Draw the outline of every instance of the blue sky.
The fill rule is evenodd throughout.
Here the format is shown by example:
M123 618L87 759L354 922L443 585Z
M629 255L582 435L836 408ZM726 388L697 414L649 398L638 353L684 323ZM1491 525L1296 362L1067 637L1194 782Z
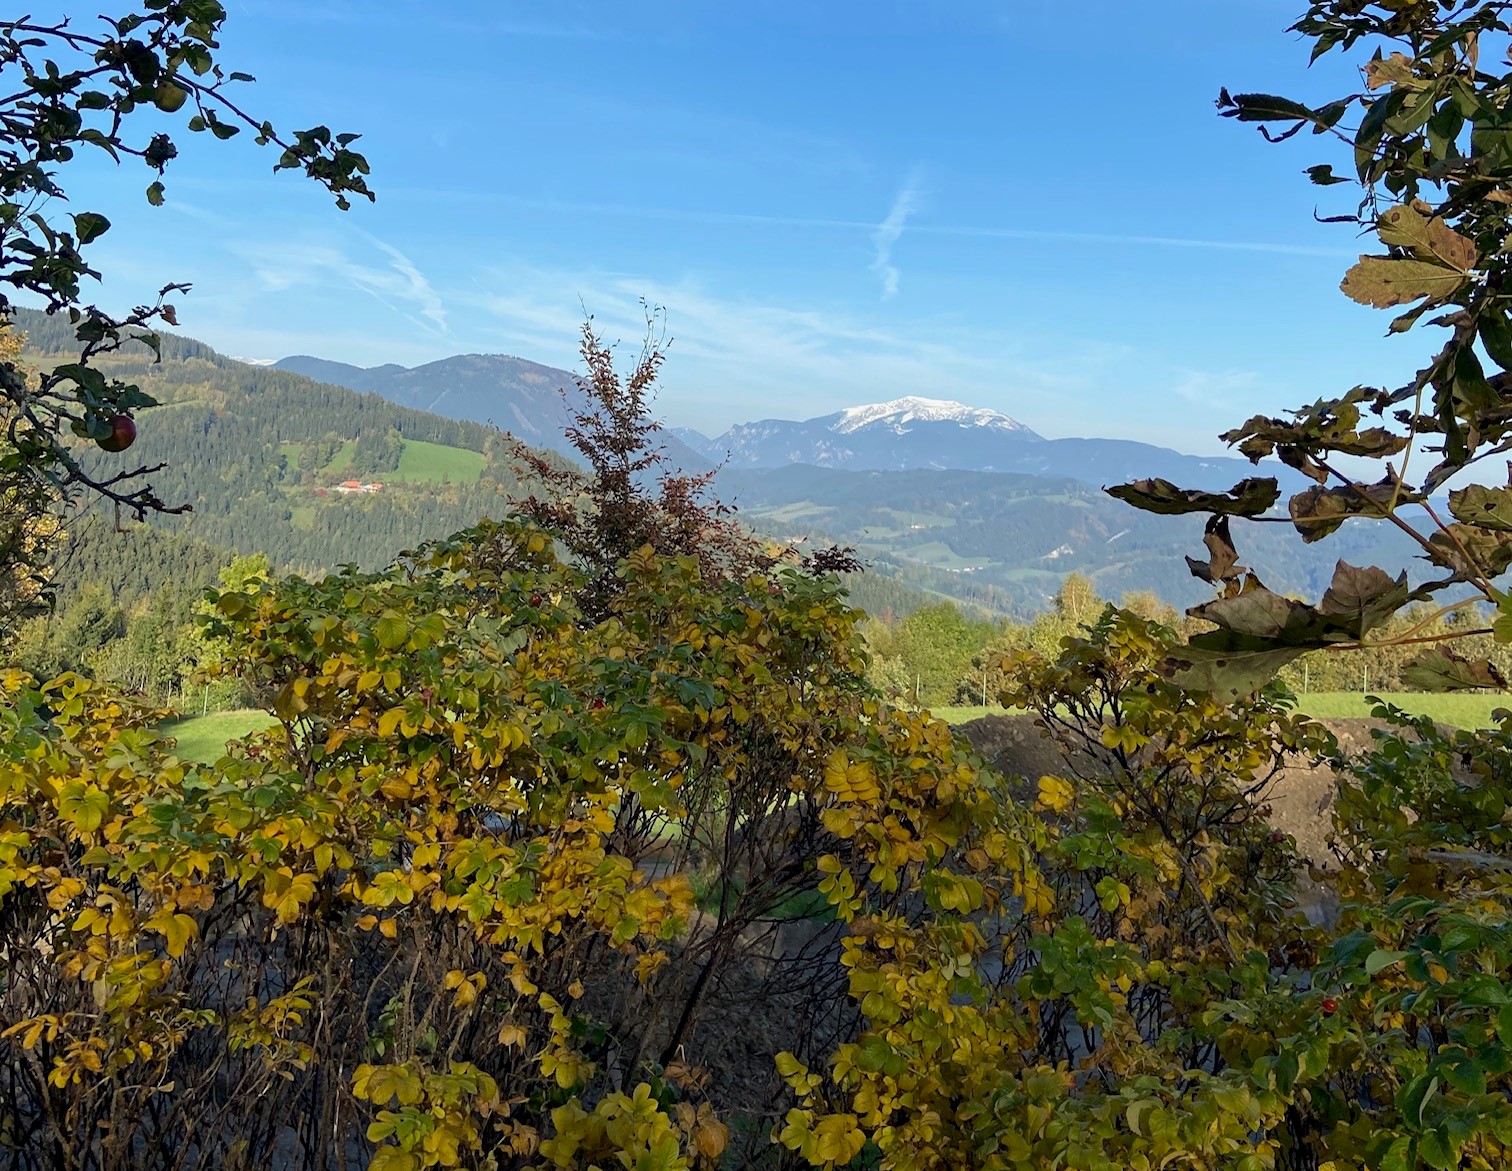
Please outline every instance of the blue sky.
M162 210L143 203L144 173L90 160L74 179L75 201L108 213L117 226L96 248L108 304L134 304L171 279L196 283L179 307L183 331L238 356L272 359L299 351L360 364L415 364L460 352L503 352L570 367L585 305L612 338L637 339L640 297L665 307L673 340L660 406L670 421L716 433L735 420L811 415L911 393L1000 408L1047 435L1122 435L1200 452L1220 450L1216 433L1257 411L1277 411L1356 384L1401 378L1425 352L1424 341L1384 340L1385 316L1349 304L1336 285L1360 247L1349 228L1313 223L1312 213L1352 210L1351 187L1312 188L1301 169L1337 157L1317 138L1273 146L1213 110L1219 85L1323 100L1355 82L1342 60L1306 69L1307 47L1285 31L1303 0L1163 0L1159 3L950 0L670 0L654 5L384 0L230 0L224 63L258 76L241 100L285 129L317 122L362 133L379 202L338 214L310 183L270 172L272 157L242 139L225 145L185 136Z

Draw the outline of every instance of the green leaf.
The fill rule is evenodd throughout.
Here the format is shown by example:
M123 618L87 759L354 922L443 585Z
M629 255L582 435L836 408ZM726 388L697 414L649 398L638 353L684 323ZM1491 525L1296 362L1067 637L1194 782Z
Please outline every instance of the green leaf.
M1422 1127L1426 1107L1440 1086L1440 1079L1435 1075L1424 1073L1407 1083L1399 1092L1396 1099L1397 1108L1401 1114L1411 1125Z
M110 800L108 793L79 781L72 781L63 786L58 799L59 812L74 823L82 832L93 832L100 828L109 812Z
M1473 241L1459 234L1434 215L1426 203L1397 206L1385 212L1378 221L1378 230L1381 241L1391 247L1405 248L1411 251L1416 259L1433 263L1468 274L1480 260Z
M1423 1163L1432 1168L1450 1171L1460 1166L1459 1150L1462 1140L1453 1137L1445 1127L1425 1132L1418 1141L1418 1153Z
M1468 278L1460 271L1434 263L1413 259L1372 256L1362 256L1357 264L1348 271L1341 285L1342 291L1357 303L1378 308L1387 308L1410 303L1425 297L1440 301L1449 298L1467 283Z
M73 215L76 239L81 246L90 243L108 231L111 225L109 220L105 217L96 213L84 212Z
M1225 494L1183 489L1166 480L1157 478L1137 481L1105 489L1107 494L1145 511L1166 515L1175 515L1202 512L1253 517L1263 514L1275 505L1281 494L1275 478L1251 478L1242 481Z
M1466 1095L1477 1096L1486 1092L1487 1084L1485 1072L1471 1054L1460 1048L1451 1048L1443 1051L1441 1064L1444 1080L1453 1088Z
M1512 1003L1504 1006L1499 1010L1495 1019L1495 1028L1498 1038L1504 1047L1512 1048Z
M1409 1136L1401 1136L1394 1140L1391 1145L1381 1159L1380 1171L1411 1171L1411 1164L1410 1160L1412 1141Z
M1408 952L1379 949L1370 953L1365 962L1364 969L1367 975L1373 977L1382 971L1406 958Z
M1499 604L1497 616L1492 625L1493 636L1498 643L1512 643L1512 598L1503 597Z
M383 649L394 650L404 645L409 635L409 627L403 616L393 610L386 610L375 622L373 628L374 633Z
M149 204L153 206L162 206L164 202L164 185L159 181L154 181L147 189L146 194Z
M1466 525L1503 532L1512 532L1512 488L1489 488L1482 485L1472 485L1450 493L1449 510L1454 517Z
M1183 688L1202 691L1233 699L1253 693L1276 675L1281 669L1304 653L1308 647L1278 647L1274 641L1227 631L1216 631L1193 636L1186 645L1175 650L1162 666L1162 672Z
M1505 312L1494 306L1487 306L1478 317L1479 335L1488 355L1504 370L1512 370L1512 323Z
M1403 679L1411 688L1433 692L1442 692L1483 689L1506 690L1507 682L1495 665L1487 660L1469 660L1446 648L1440 647L1432 650L1404 670Z

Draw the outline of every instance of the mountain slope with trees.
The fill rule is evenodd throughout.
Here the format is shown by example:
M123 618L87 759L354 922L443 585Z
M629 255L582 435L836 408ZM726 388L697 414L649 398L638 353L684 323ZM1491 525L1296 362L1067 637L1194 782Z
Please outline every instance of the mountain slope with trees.
M855 471L795 465L768 469L727 469L719 474L720 489L748 521L782 539L827 539L855 545L879 572L923 589L992 611L1026 617L1049 606L1069 573L1084 574L1104 598L1149 590L1170 604L1189 606L1209 595L1208 587L1193 579L1181 557L1186 549L1202 547L1202 522L1196 518L1157 517L1133 509L1078 480L983 472L921 470ZM1387 565L1420 576L1416 547L1393 529L1359 523L1347 524L1326 548L1301 544L1288 524L1248 523L1244 529L1247 551L1264 562L1280 589L1320 593L1330 579L1336 560Z
M507 494L518 486L515 448L508 436L484 425L450 419L286 372L238 362L192 339L161 333L161 363L146 346L134 345L99 360L106 369L149 390L162 404L138 413L138 439L126 456L80 446L78 459L102 475L127 465L164 464L152 477L159 496L171 506L189 505L188 513L150 516L147 525L232 554L265 553L275 566L318 572L349 563L371 568L386 564L396 553L440 532L502 511ZM67 352L72 332L62 319L19 309L13 327L25 335L30 359L41 364ZM440 472L407 480L400 470L409 444L433 466L438 449L475 454L470 461L454 459L460 478L449 483ZM103 549L87 556L103 560L132 542L116 539L112 524L74 527ZM343 480L382 483L382 489L361 494L340 491Z
M574 374L514 356L495 354L456 355L412 368L391 364L367 368L304 355L289 356L276 362L272 368L303 374L318 381L378 395L389 401L449 418L490 424L510 432L526 444L571 455L576 454L563 434L571 421L571 412L585 404ZM700 471L710 467L710 460L682 442L677 433L663 432L661 437L668 459L685 470Z

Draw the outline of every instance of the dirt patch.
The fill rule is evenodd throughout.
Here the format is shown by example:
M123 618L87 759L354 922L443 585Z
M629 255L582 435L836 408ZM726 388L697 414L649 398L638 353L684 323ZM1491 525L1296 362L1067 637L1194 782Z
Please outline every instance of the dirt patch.
M1283 768L1264 798L1271 805L1271 820L1276 828L1295 837L1300 855L1316 866L1327 868L1333 858L1326 842L1332 830L1331 813L1337 781L1334 769L1299 759ZM1064 758L1054 741L1027 715L988 716L960 726L969 743L1005 777L1033 779L1062 770ZM1371 729L1386 727L1383 722L1369 719L1337 719L1320 721L1337 737L1341 752L1348 755L1358 754L1372 745Z

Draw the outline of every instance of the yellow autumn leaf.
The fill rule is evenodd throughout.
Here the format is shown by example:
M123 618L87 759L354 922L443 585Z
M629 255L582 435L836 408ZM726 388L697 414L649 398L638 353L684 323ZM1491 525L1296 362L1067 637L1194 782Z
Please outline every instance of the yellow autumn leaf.
M417 869L431 867L440 859L442 847L439 843L431 842L416 847L412 853L411 862L412 866Z
M166 950L170 956L176 958L182 955L190 941L198 936L198 927L196 922L191 916L181 913L175 913L157 926L164 936Z
M525 1029L515 1023L505 1023L500 1029L498 1035L498 1042L501 1046L523 1048L527 1041L528 1035Z
M274 911L279 923L286 925L298 919L304 904L312 900L316 887L316 879L310 874L293 875L286 867L266 878L262 901L265 906Z
M1074 796L1074 786L1068 781L1062 778L1051 776L1042 776L1038 782L1038 803L1041 807L1057 812L1061 812L1068 808Z
M840 1166L847 1164L858 1155L865 1144L865 1137L858 1128L856 1116L852 1114L838 1114L821 1117L814 1127L815 1151L820 1160Z
M723 1153L728 1145L729 1129L725 1124L715 1119L700 1120L693 1134L694 1145L702 1156L710 1160L717 1160Z
M825 777L826 788L843 801L861 803L875 801L880 795L872 767L868 761L851 762L843 752L832 753L826 766Z

